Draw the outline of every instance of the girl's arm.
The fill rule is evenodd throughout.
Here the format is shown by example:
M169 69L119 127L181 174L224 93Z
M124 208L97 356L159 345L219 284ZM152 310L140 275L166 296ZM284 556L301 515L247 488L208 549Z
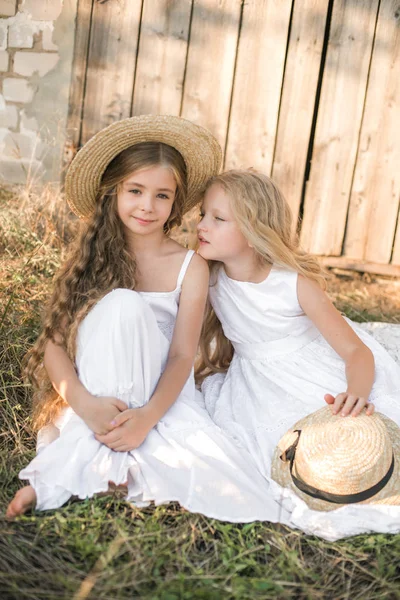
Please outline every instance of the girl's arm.
M50 340L46 344L44 355L44 365L50 380L53 386L57 392L85 422L91 430L98 434L105 434L113 428L110 423L119 413L127 408L125 403L115 398L107 397L98 398L89 393L80 381L73 364L63 346L57 344ZM56 335L56 341L60 341L62 338Z
M149 402L145 407L152 416L152 426L156 425L176 400L188 378L192 369L198 346L204 314L208 291L209 275L208 265L204 259L195 253L192 258L183 282L175 328L168 356L167 365Z
M179 308L167 362L166 367L149 402L141 408L129 409L120 414L114 421L116 429L104 436L95 436L98 440L117 451L126 451L137 447L143 442L150 430L154 427L176 400L190 374L193 365L201 330L208 290L209 272L207 263L198 255L193 255L184 279L180 299Z
M343 416L350 414L354 416L358 415L367 403L367 414L372 414L374 407L368 401L374 380L374 358L372 353L356 334L332 303L324 291L319 287L317 283L299 274L297 289L299 303L305 313L313 322L330 345L345 362L347 389L334 398L331 394L326 394L325 399L329 404L333 404L332 410L335 415L340 411Z

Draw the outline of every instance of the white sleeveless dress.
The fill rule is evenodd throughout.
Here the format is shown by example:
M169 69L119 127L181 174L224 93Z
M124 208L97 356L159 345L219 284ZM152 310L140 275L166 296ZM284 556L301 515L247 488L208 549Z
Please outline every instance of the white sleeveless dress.
M54 427L43 430L39 440L38 454L20 474L20 478L30 482L37 494L37 509L42 510L60 507L72 496L86 498L107 490L110 480L118 485L128 482L128 499L140 507L153 501L157 504L175 500L188 510L223 520L242 522L264 519L276 509L275 521L278 516L278 507L271 499L270 508L266 507L268 484L252 463L250 456L236 447L213 422L205 409L200 392L196 391L192 372L176 402L150 432L142 445L131 452L115 452L96 440L93 433L71 408L66 409ZM183 263L175 291L163 293L148 293L119 289L113 291L100 300L83 321L78 330L77 371L83 384L93 395L118 397L133 408L141 406L148 401L165 366L176 319L182 282L193 252L189 250Z
M202 386L206 407L212 418L237 445L250 453L259 471L269 482L269 495L281 506L279 521L331 540L368 531L400 532L400 506L355 505L343 507L328 513L310 510L302 500L289 490L284 490L270 478L271 461L275 447L281 437L295 422L325 405L324 394L328 392L335 395L346 390L345 363L329 345L300 307L297 297L297 273L273 267L266 280L257 284L232 280L226 274L223 268L219 270L216 283L210 285L210 301L222 324L225 335L233 344L235 353L227 374L218 374L207 377ZM400 366L374 337L387 342L389 349L400 356L400 326L372 324L365 326L374 334L373 338L359 325L348 321L362 340L372 351L375 357L376 375L370 399L380 411L400 425ZM274 512L268 519L274 521Z

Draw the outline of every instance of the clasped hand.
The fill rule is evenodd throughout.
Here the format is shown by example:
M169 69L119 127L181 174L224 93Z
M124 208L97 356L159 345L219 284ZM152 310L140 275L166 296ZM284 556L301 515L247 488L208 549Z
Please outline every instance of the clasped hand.
M115 428L104 435L95 434L95 438L100 442L104 444L109 448L115 451L121 452L133 450L141 445L147 436L153 425L149 418L149 414L145 407L129 409L122 411L115 417L111 424Z
M327 404L331 405L332 413L337 414L340 412L342 416L346 416L350 415L354 417L360 414L363 409L366 408L366 415L372 415L375 409L374 405L364 398L351 394L348 392L339 393L336 397L330 394L326 394L324 398Z
M87 425L94 433L97 440L115 451L129 451L141 445L154 424L151 420L151 413L146 406L139 408L131 409L122 401L114 397L98 397L87 394L82 402L82 408L79 414L83 419Z
M117 416L128 409L127 404L120 400L114 397L110 397L94 396L90 394L86 394L82 399L80 405L79 416L84 420L86 424L95 434L102 435L106 434L114 429L112 422Z

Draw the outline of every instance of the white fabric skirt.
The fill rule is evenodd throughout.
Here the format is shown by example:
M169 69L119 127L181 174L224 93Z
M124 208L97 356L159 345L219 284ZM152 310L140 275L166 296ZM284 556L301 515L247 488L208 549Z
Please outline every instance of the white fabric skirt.
M42 431L38 443L39 453L20 474L20 478L30 482L37 494L37 510L58 508L73 495L83 499L108 490L110 480L116 485L128 483L127 499L139 506L147 505L151 500L158 504L176 500L188 510L230 522L247 522L255 520L279 521L280 506L269 494L269 484L256 467L247 451L239 449L211 419L206 410L200 392L195 390L193 377L191 375L173 406L150 432L141 446L130 452L115 452L96 440L93 433L71 408L66 409L57 421L57 428L49 427ZM103 298L91 311L81 324L78 334L77 369L81 381L94 396L116 396L132 408L141 406L149 400L167 361L169 342L159 329L153 311L137 292L126 290L115 290Z
M299 350L267 360L243 358L235 354L227 374L214 374L205 379L202 387L206 406L212 418L237 445L248 452L260 471L269 482L269 498L274 498L281 507L280 522L332 541L340 538L368 532L400 533L400 506L365 504L348 505L329 512L310 510L304 501L292 491L281 487L270 477L271 463L275 448L283 434L299 420L325 405L324 394L329 392L335 395L345 389L346 381L345 364L320 334L316 339ZM377 409L400 425L400 325L380 324L366 324L362 326L348 321L364 343L370 347L375 356L375 381L370 397Z

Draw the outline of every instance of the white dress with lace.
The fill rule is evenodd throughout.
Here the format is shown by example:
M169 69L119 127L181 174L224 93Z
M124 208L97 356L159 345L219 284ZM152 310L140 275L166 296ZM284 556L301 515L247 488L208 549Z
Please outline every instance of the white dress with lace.
M324 393L336 394L346 390L346 382L344 362L329 345L300 307L297 296L297 273L274 267L265 281L257 284L232 280L226 274L223 268L219 270L216 283L210 285L210 300L228 338L234 346L234 356L227 373L208 376L202 386L206 408L213 419L239 447L249 452L258 468L269 483L268 497L280 504L279 521L331 540L368 531L400 532L400 506L355 505L343 507L327 513L310 510L303 501L292 492L282 488L270 478L271 459L276 445L283 434L298 420L325 405ZM351 326L372 351L375 357L376 375L370 398L378 410L400 424L400 367L393 356L400 355L400 325L368 324L361 326L349 321ZM391 356L376 339L388 346ZM272 512L268 520L274 521L276 515Z
M152 501L158 504L177 500L183 507L218 519L240 522L264 519L275 510L274 520L278 517L278 507L272 499L266 502L268 487L265 480L252 463L250 456L236 447L212 421L205 408L200 392L196 391L192 372L177 400L150 433L140 447L130 452L115 452L96 440L93 433L82 420L69 408L62 414L55 427L42 431L39 441L38 454L20 474L20 478L30 482L37 494L37 509L42 510L59 507L72 496L86 498L107 490L110 480L118 485L128 482L128 499L141 507ZM149 400L166 363L178 308L182 281L193 253L189 251L183 263L175 290L171 292L149 293L126 290L114 290L99 301L83 321L78 330L77 371L82 382L93 395L118 397L132 407L140 407Z

